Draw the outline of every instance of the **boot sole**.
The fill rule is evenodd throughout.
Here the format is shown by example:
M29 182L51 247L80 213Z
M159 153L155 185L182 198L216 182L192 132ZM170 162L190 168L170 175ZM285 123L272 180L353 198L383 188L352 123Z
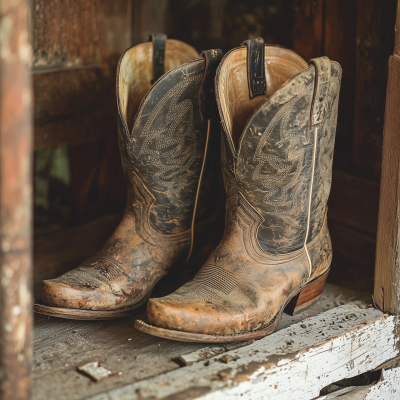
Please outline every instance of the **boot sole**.
M296 291L284 304L276 315L267 325L256 331L241 334L225 335L216 335L200 334L174 330L157 327L146 323L140 320L135 320L134 327L138 330L157 337L186 342L211 343L225 343L260 339L272 333L278 325L282 315L283 311L287 311L289 314L294 315L304 311L318 301L321 295L329 273L329 268L325 273L314 279Z
M41 304L34 304L34 312L40 314L66 319L79 320L107 320L123 318L132 316L140 311L141 308L147 303L149 296L148 296L135 305L115 310L103 311L105 310L93 310L75 309L46 306Z

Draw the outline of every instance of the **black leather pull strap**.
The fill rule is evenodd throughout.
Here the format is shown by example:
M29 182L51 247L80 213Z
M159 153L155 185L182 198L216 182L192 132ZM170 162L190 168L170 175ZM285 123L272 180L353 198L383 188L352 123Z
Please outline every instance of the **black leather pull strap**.
M165 72L165 51L167 39L167 35L160 33L151 33L149 40L153 42L153 76L152 83L156 82Z
M310 60L309 65L313 64L315 67L315 80L314 91L311 109L310 122L310 130L314 127L318 126L324 122L325 115L328 110L328 95L330 86L331 68L331 62L329 58L325 56Z
M219 49L214 49L210 50L204 51L200 55L205 59L205 68L203 80L199 92L199 102L200 112L202 119L210 119L218 115L218 109L216 101L214 86L216 71L218 67L223 56L223 52Z
M247 40L241 44L247 46L247 73L248 77L249 97L251 99L257 96L264 95L266 94L266 87L265 64L265 49L264 40L259 37L259 38Z

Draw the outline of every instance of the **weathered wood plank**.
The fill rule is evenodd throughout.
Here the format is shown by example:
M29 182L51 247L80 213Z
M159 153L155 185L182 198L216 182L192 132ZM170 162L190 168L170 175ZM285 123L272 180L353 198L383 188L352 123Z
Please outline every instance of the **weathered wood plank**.
M346 305L328 311L259 340L248 346L228 352L232 359L228 364L222 363L216 358L210 360L205 368L202 362L185 367L184 371L176 370L90 398L91 400L158 399L230 399L239 397L245 399L267 398L282 399L294 398L307 400L317 397L322 387L341 379L351 377L372 369L383 361L399 354L399 340L395 332L399 325L398 317L386 315L375 309L359 309L352 305Z
M112 122L110 116L113 110L108 106L102 106L93 110L79 112L49 123L35 127L35 150L47 148L71 145L76 145L99 140L103 140L108 133L116 130L115 126Z
M400 368L395 368L382 371L382 376L379 382L370 385L359 387L351 387L342 389L325 396L321 396L316 399L321 400L332 400L336 399L345 400L398 400L400 397Z
M357 10L357 0L325 0L324 21L324 54L332 60L339 62L343 71L340 94L338 120L335 144L335 149L334 168L348 168L350 160L353 140L353 136L355 89L355 83L356 71L355 66L356 44Z
M0 396L1 400L29 400L31 386L30 371L32 351L31 338L32 313L31 309L32 293L31 201L32 127L31 118L32 106L30 72L30 59L31 47L28 41L28 20L29 2L25 0L5 0L0 2L0 182L1 186L0 195Z
M59 335L69 331L88 323L85 321L65 320L58 318L51 318L47 316L39 314L35 314L34 319L34 328L32 340L34 345L35 344L45 340Z
M295 0L294 5L295 15L293 33L293 49L307 59L318 57L323 55L323 21L324 17L323 13L324 5L324 0Z
M133 27L132 36L133 44L136 44L148 41L150 33L155 32L166 32L168 13L168 0L149 0L145 1L133 1Z
M59 70L36 73L32 74L33 88L35 95L35 102L34 117L35 125L39 126L49 122L64 118L68 115L81 111L88 110L101 106L104 94L104 89L101 83L102 79L100 67L95 66L89 67ZM44 146L38 147L43 148Z
M36 377L34 384L34 399L41 399L51 396L56 400L66 399L71 400L79 399L109 390L179 368L179 364L174 360L185 354L198 352L208 346L200 344L169 341L149 336L133 329L133 319L111 321L105 322L87 322L83 325L78 326L79 321L70 321L53 318L44 317L35 321L35 336L43 340L35 346L35 358L34 373ZM284 314L277 329L283 329L306 318L348 302L366 307L362 300L364 294L333 285L327 284L319 302L301 315L291 316ZM112 371L122 371L122 375L94 384L88 379L77 374L76 367L90 361L99 361ZM218 352L222 357L229 349L223 349ZM209 346L211 352L221 346ZM71 381L76 383L73 389L69 386ZM367 295L366 302L371 301ZM128 342L127 337L133 339Z
M99 29L97 13L96 0L74 0L70 1L56 0L34 0L32 3L32 17L33 21L32 28L33 57L32 64L34 69L61 67L69 67L78 65L95 63L99 61L98 52Z
M356 85L354 125L354 137L352 153L352 165L360 176L378 181L381 174L382 152L382 137L385 107L385 90L387 79L387 60L392 53L394 44L394 32L396 4L397 0L357 0L357 41L355 66L357 73L355 77Z
M367 234L376 234L377 228L379 197L379 184L342 172L338 170L333 171L331 194L328 201L329 218Z
M115 77L117 62L122 53L131 43L130 31L131 21L131 1L122 0L108 1L101 0L47 1L35 0L32 5L33 30L32 35L34 45L33 64L33 77L35 104L34 120L35 124L35 150L40 149L88 142L104 139L107 135L116 134Z
M393 55L389 61L389 73L385 117L382 172L380 196L377 241L377 248L375 274L374 295L375 302L382 310L400 314L400 264L399 255L400 239L399 235L400 225L399 192L400 180L400 138L399 134L400 126L400 92L398 84L400 80L400 60Z
M328 219L328 225L332 241L333 253L333 257L330 274L328 278L330 282L353 288L356 290L367 290L372 292L374 285L374 275L375 253L376 243L375 236L366 234L359 230L355 229L331 219Z

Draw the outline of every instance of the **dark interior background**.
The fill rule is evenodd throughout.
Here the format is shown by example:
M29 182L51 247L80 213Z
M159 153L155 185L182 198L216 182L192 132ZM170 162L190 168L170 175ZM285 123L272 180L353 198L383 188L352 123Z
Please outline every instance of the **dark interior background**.
M226 52L248 38L262 36L266 42L291 48L307 59L324 55L342 64L343 74L335 152L332 190L329 202L329 225L333 242L334 256L330 282L372 291L373 283L383 128L388 58L393 53L396 0L113 0L32 0L31 17L31 37L33 45L32 70L35 102L34 121L35 126L34 213L35 239L34 279L36 292L42 279L56 276L77 265L99 249L117 224L125 203L125 183L120 164L116 126L115 73L118 60L125 48L147 40L151 31L167 33L169 37L187 42L197 49L220 48Z

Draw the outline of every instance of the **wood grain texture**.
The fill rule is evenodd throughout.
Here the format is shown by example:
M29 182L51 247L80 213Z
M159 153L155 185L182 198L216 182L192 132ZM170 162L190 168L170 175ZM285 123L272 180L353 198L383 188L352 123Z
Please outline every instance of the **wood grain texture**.
M371 369L382 361L399 353L398 342L395 332L399 323L398 317L386 315L375 309L360 310L352 305L344 305L308 319L247 346L225 353L233 359L227 365L216 358L211 359L206 367L201 362L185 367L184 371L176 370L89 398L93 400L158 399L231 399L239 396L244 399L269 398L280 400L291 398L302 400L309 400L317 397L322 387L341 379L354 376Z
M90 110L101 107L103 94L101 69L95 65L90 67L78 68L36 73L32 75L33 83L33 88L35 95L35 100L34 119L36 127L57 120L64 119L71 114L81 111Z
M137 0L133 2L133 23L132 38L133 44L136 44L148 41L149 37L152 32L159 33L163 33L167 32L168 16L168 0L155 0L139 1Z
M108 135L116 134L115 77L118 59L131 42L130 32L131 20L131 1L121 0L116 1L100 0L71 0L67 1L55 0L48 1L34 0L32 6L32 38L34 50L32 59L35 108L34 118L35 126L35 149L41 149L103 140Z
M355 103L355 84L356 70L355 66L356 50L357 5L357 0L325 0L324 25L324 55L337 62L341 65L343 73L341 83L338 117L338 122L335 143L335 147L334 168L348 169L350 161L353 138L354 111Z
M318 57L323 56L323 31L324 9L324 0L295 0L294 3L295 16L293 32L293 49L307 60Z
M35 316L34 336L37 343L35 347L33 400L39 400L50 397L55 400L77 400L98 394L170 371L179 370L181 374L186 370L180 369L180 364L174 361L182 355L204 351L205 345L170 341L143 334L133 328L133 319L125 319L113 321L97 321L90 322L63 320L51 317ZM371 299L367 296L363 302L364 294L333 285L327 284L319 302L301 315L291 316L283 314L277 330L281 330L312 316L349 302L360 305L367 304ZM76 367L90 361L100 361L104 366L112 371L123 371L121 376L111 378L95 384L77 372ZM221 345L207 346L207 353L216 351L215 355L219 358L228 352L231 348L221 349ZM136 316L143 319L144 314Z
M333 171L331 192L328 201L328 213L329 219L334 220L348 226L356 229L363 233L375 235L377 231L378 212L379 200L379 184L366 179L362 179L338 170Z
M380 177L382 158L382 137L385 108L385 89L387 81L387 61L393 50L394 42L393 28L395 23L396 0L381 1L377 0L357 0L357 39L355 68L357 72L355 77L356 85L354 124L354 136L352 154L352 169L360 176L378 182Z
M0 196L0 400L29 400L31 384L30 373L32 351L31 340L32 313L31 309L32 297L31 196L32 187L31 176L32 152L32 123L31 118L32 106L30 73L29 69L31 47L28 41L28 0L5 0L0 2L0 181L1 185Z
M397 0L396 15L396 20L395 31L396 33L400 32L400 2L398 1ZM397 56L400 56L400 35L396 34L395 35L395 39L394 52L393 54Z
M399 235L400 223L399 196L398 198L400 182L400 138L399 134L400 126L400 92L398 84L400 80L400 60L392 56L389 61L389 75L387 87L387 91L383 148L383 156L378 225L374 293L374 298L377 305L383 310L395 313L400 313L400 261L399 257L400 239Z
M32 32L33 54L32 64L34 69L46 69L60 67L68 67L86 64L93 64L99 61L99 54L98 47L99 37L98 14L96 0L34 0L32 3Z
M333 253L333 257L330 274L328 280L333 283L339 284L359 290L364 290L373 291L374 283L374 277L375 255L376 243L375 236L366 234L359 230L340 223L333 220L328 220L328 224L332 241Z
M111 117L114 114L109 106L102 106L89 111L81 111L76 113L40 126L35 127L35 150L63 146L84 144L89 142L104 141L107 135L115 129Z
M316 400L332 400L336 399L345 400L397 400L400 395L400 368L393 368L395 369L382 370L382 375L379 382L370 385L359 387L354 387L356 386L341 389L328 395L318 397Z

